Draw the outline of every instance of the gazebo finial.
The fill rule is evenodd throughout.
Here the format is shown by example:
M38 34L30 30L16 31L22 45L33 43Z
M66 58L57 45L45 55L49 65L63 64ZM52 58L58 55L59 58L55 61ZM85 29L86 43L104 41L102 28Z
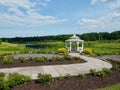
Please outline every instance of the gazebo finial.
M73 36L76 37L76 36L75 32Z

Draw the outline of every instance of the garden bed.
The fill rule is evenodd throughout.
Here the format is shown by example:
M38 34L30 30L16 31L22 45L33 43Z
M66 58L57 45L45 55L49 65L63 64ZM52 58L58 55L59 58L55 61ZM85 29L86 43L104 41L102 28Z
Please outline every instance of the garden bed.
M17 59L13 59L13 57L10 57L8 56L9 63L7 60L8 65L7 63L6 65L6 62L2 64L2 61L6 59L1 59L0 62L0 68L6 68L19 67L23 67L34 66L38 66L51 65L55 65L70 64L83 63L87 62L86 61L78 57L74 57L74 58L70 56L64 56L66 57L62 56L60 57L56 56L52 56L47 59L49 60L45 59L47 58L43 56L37 57L31 58L33 57L28 57L31 59L26 59L25 57L21 56L20 55L21 60ZM12 62L9 61L12 60ZM18 56L17 58L19 58Z
M45 83L41 84L35 82L37 81L33 80L32 80L28 82L27 82L24 84L13 87L11 90L93 90L93 89L105 87L109 85L120 83L120 78L117 78L120 76L120 72L118 71L113 71L113 73L112 74L108 74L104 77L99 77L90 75L86 75L86 78L84 79L77 77L78 76L68 78L68 79L61 80L61 81L55 78L50 82L49 83Z
M106 74L104 77L94 76L90 74L86 75L86 78L81 78L77 76L73 76L68 78L65 78L61 80L58 80L58 78L53 78L52 81L51 81L47 83L41 83L41 84L36 82L36 80L32 80L21 85L15 86L12 88L10 89L13 90L91 90L99 88L101 88L115 84L120 83L120 78L118 78L120 75L120 71L114 70L112 70L112 73ZM120 63L112 61L111 62L113 65L114 67L116 64L120 65Z

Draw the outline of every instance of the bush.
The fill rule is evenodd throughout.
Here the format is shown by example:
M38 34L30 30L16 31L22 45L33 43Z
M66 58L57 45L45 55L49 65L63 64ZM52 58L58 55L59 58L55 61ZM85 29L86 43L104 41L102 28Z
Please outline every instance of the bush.
M52 76L49 74L44 74L38 73L38 81L37 79L38 83L44 83L48 82L52 80Z
M12 87L16 85L23 84L25 82L30 80L30 78L31 77L27 76L21 74L15 73L11 74L9 74L8 79L9 86Z
M78 77L82 78L86 78L85 74L78 74Z
M0 90L8 90L12 87L16 85L22 84L27 81L31 79L27 76L20 74L15 73L13 74L9 74L8 77L4 78L0 78ZM4 77L5 76L4 73L0 73L2 74L0 75Z
M21 57L18 58L18 60L22 63L26 61L26 58L21 56Z
M33 57L29 56L31 57L28 57L28 60L33 60Z
M13 62L13 57L12 56L8 56L6 57L2 60L1 64L12 64Z
M35 61L38 62L46 62L46 58L42 56L43 57L35 57Z
M89 48L85 48L83 51L84 54L92 55L93 54L91 49Z
M90 73L94 76L97 76L97 72L96 69L90 69Z
M10 90L10 88L8 82L3 80L2 82L0 79L0 90Z
M102 70L103 71L98 71L97 74L97 76L104 77L106 73Z
M75 60L80 60L81 58L76 56L72 58Z
M120 65L117 64L113 66L113 69L119 71L120 71Z
M57 78L59 81L64 79L64 76L60 76Z
M73 57L69 55L65 55L63 56L65 60L72 60L73 58Z
M67 49L65 48L59 48L58 51L58 53L66 54L67 53Z
M112 73L112 70L107 68L103 68L102 71L104 71L106 73Z
M70 75L69 73L65 75L64 78L70 78L71 77L71 73Z
M0 78L4 78L5 77L5 73L1 72L0 73Z

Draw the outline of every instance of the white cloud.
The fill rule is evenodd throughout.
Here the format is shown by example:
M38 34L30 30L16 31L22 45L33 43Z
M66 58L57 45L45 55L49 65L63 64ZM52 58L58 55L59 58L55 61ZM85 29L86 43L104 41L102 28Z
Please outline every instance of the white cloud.
M62 23L67 21L67 19L60 19L54 16L44 16L39 13L38 14L36 9L36 4L37 5L39 6L42 1L40 0L35 0L32 2L29 0L1 0L0 2L0 6L3 7L7 8L5 9L7 10L3 13L4 12L0 12L0 26L9 26L13 27L14 25L14 27L19 26L24 26L22 27L29 26L38 26L51 24ZM47 7L48 2L52 1L50 0L46 0L43 2L45 7L46 5ZM25 9L24 10L24 11L20 9L21 8ZM37 7L38 8L39 8L41 7Z
M97 18L92 19L88 18L84 18L80 20L79 19L78 25L79 23L80 27L87 27L85 28L96 30L94 29L98 30L102 29L100 30L113 29L120 28L120 13L118 12L114 12L112 13L111 13L105 16Z
M94 5L99 4L103 4L108 8L109 12L105 14L104 15L97 18L81 18L78 23L79 23L80 27L83 27L87 29L94 30L109 30L113 29L111 30L119 29L120 27L120 11L117 9L120 8L120 0L91 0L91 4Z
M91 0L91 4L102 3L104 3L111 0Z

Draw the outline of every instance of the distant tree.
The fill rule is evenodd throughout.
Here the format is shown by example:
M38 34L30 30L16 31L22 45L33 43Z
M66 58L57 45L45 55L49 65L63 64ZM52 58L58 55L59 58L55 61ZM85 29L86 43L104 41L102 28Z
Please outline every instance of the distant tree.
M0 43L1 45L2 41L0 38Z

